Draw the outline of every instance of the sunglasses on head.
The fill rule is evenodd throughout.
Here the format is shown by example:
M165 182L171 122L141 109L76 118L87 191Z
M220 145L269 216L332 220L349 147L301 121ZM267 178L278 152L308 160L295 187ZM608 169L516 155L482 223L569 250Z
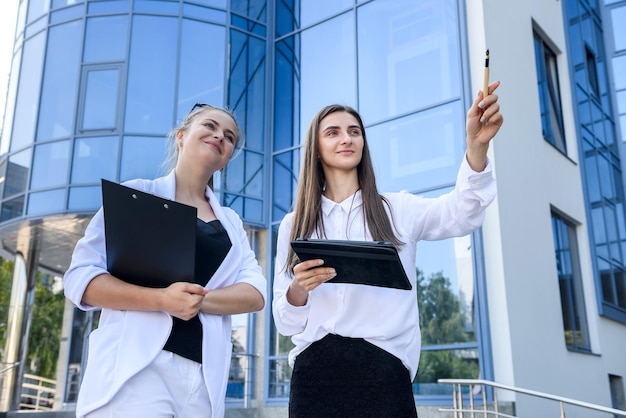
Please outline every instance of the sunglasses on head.
M203 103L195 103L191 109L188 113L189 114L193 112L197 109L207 107L211 108L215 108L215 106L209 104Z

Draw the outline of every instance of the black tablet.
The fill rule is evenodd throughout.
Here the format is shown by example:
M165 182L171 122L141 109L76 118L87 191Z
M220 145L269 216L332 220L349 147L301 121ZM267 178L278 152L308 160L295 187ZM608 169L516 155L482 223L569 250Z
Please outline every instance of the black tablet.
M301 261L313 259L323 259L325 266L336 268L337 274L329 283L350 283L410 290L412 286L401 263L397 250L393 244L386 242L338 240L304 239L300 238L291 242L291 246Z

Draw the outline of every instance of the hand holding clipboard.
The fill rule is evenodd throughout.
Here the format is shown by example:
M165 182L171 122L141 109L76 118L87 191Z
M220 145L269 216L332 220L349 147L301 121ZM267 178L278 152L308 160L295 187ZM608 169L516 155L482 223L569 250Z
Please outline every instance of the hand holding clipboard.
M102 179L102 186L107 264L109 273L126 282L143 286L160 288L166 287L175 282L185 281L194 282L197 208Z

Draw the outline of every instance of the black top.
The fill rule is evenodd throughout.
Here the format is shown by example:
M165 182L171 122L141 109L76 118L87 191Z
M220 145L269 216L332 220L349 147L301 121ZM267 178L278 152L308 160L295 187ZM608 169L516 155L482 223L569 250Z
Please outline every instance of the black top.
M195 283L205 286L224 260L232 244L225 230L218 219L207 223L198 218L197 225L196 252L195 261ZM173 316L173 328L163 349L197 362L202 363L202 327L198 314L187 322Z

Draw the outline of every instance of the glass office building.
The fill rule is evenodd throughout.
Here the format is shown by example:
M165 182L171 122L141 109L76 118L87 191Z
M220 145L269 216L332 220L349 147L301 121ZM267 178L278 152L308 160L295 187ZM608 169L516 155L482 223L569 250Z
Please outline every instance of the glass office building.
M365 123L380 190L436 196L452 190L465 148L465 114L473 100L469 52L468 3L460 0L133 0L21 0L0 150L0 235L3 257L21 259L23 292L29 303L37 270L60 278L68 266L72 249L101 203L100 179L121 182L136 177L153 178L162 174L166 135L197 102L231 107L246 134L245 148L214 181L221 202L240 213L268 280L268 299L271 291L277 230L283 216L291 210L300 170L300 144L313 113L328 103L346 104L359 109ZM416 256L423 337L422 364L413 388L417 405L437 404L448 401L451 388L436 383L442 377L494 379L482 232L441 242L419 243ZM290 371L287 361L291 340L279 335L272 323L270 298L263 313L237 316L233 322L234 353L227 399L229 407L285 407L288 398ZM606 145L615 126L604 118L602 133L586 125L578 134L584 138L586 176L603 161L613 167L615 189L603 198L594 195L597 187L586 185L595 240L594 268L603 289L605 314L624 322L624 259L608 256L611 225L624 221L623 192L619 153ZM88 332L97 324L97 314L82 312L66 304L57 378L56 404L71 409L83 369ZM602 41L584 39L586 26L579 25L591 11L597 29L602 27L602 6L585 0L570 0L561 9L569 21L570 43L583 42L592 57L572 54L572 71L605 52ZM606 72L594 75L595 84L576 84L580 120L597 113L612 114ZM566 155L564 124L547 87L541 110L546 124L546 140ZM550 83L550 44L537 29L534 38L540 95ZM569 254L568 221L554 212L555 251ZM591 343L576 310L570 329L578 337L567 346L589 352ZM13 333L17 350L28 342L24 325ZM616 20L624 22L623 2L608 1ZM615 62L621 66L625 34L615 46ZM590 94L606 98L605 106L588 107ZM15 368L14 381L19 382L24 364ZM623 243L623 227L613 241ZM445 295L445 304L434 295Z

